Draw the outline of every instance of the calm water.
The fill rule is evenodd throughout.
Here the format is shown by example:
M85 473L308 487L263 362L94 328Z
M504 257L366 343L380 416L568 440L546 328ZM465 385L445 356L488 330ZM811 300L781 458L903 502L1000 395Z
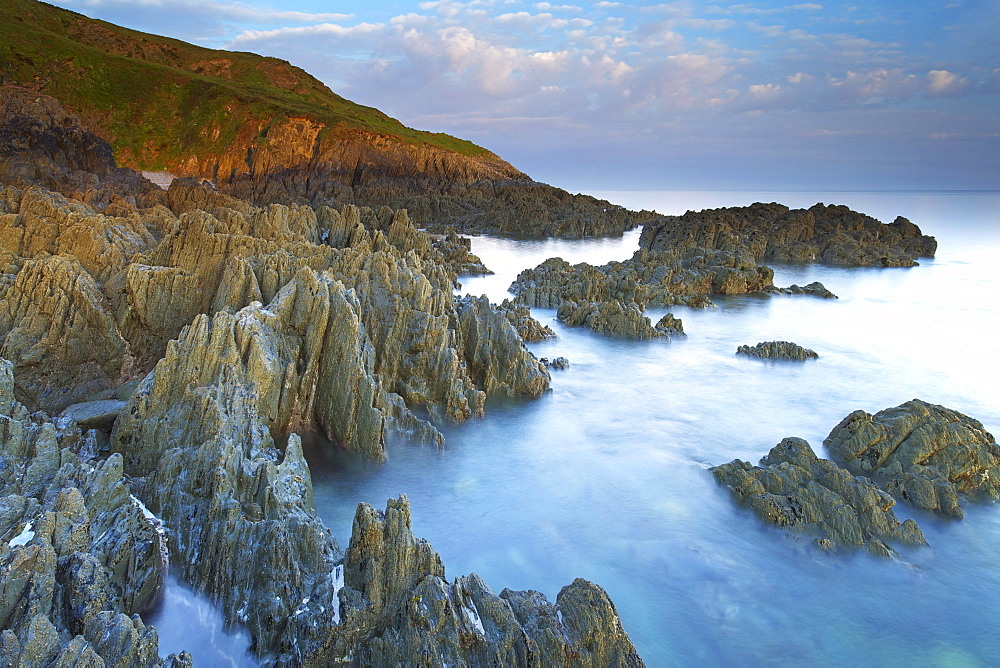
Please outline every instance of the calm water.
M1000 336L1000 193L594 193L630 207L652 208L667 213L765 200L806 207L819 201L846 204L887 222L902 214L939 239L939 257L911 269L845 269L775 266L777 286L820 280L841 299L829 301L807 296L719 298L719 309L673 308L689 336L670 342L616 340L559 325L550 310L535 309L534 316L555 329L559 339L530 346L538 356L566 356L571 368L553 372L552 391L536 402L490 402L486 419L445 427L445 450L394 444L384 465L312 454L317 510L345 547L358 501L383 507L387 498L406 492L412 503L414 534L428 539L441 554L451 577L476 571L495 588L539 589L553 601L560 588L581 575L606 587L640 653L650 665L1000 665L1000 506L969 506L964 521L945 521L897 506L897 516L917 518L931 546L904 550L902 562L885 562L862 555L828 555L770 528L737 506L705 468L737 457L755 462L785 436L804 436L822 456L822 440L847 413L859 408L872 412L918 397L979 418L994 435L1000 430ZM500 301L517 272L552 256L599 263L628 257L637 246L638 232L616 240L522 242L476 237L472 248L498 276L465 279L463 290ZM806 364L772 363L735 357L737 346L775 339L791 340L817 351L821 359Z

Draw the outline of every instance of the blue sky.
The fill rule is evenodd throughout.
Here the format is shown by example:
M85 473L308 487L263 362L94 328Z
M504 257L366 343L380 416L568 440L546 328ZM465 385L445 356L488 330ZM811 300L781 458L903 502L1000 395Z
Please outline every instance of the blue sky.
M536 179L574 190L635 189L1000 189L1000 0L947 0L931 3L878 0L866 2L753 2L525 2L509 0L359 2L303 0L49 0L58 5L139 30L167 35L210 47L250 51L283 58L309 71L346 98L379 108L413 127L458 135L488 147Z

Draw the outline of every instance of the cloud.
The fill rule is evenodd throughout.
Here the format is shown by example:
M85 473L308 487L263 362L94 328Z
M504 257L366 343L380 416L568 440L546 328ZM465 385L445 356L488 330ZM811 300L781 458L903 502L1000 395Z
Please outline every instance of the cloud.
M971 84L968 79L946 70L930 70L927 75L927 89L925 94L929 97L951 97L960 95L971 89Z

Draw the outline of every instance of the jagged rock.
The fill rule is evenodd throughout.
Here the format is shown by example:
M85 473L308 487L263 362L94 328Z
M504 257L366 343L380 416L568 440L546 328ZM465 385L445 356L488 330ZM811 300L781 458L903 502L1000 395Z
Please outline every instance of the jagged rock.
M737 355L767 359L780 359L800 361L819 357L815 351L803 347L791 342L783 341L771 341L767 342L761 342L754 346L742 345L736 351Z
M769 267L757 265L747 254L691 249L682 251L663 252L639 250L628 260L595 267L586 263L571 265L560 258L550 258L535 268L522 271L510 288L517 301L534 307L557 308L565 302L607 302L618 301L624 304L634 303L643 308L671 306L681 304L696 307L712 305L706 297L713 294L741 294L762 290L772 284L773 272Z
M683 327L682 319L677 318L671 313L667 312L654 326L654 329L667 337L678 336L686 336Z
M666 216L645 226L640 237L640 248L654 250L671 250L698 248L747 252L756 260L792 263L815 262L839 266L915 266L917 257L933 257L936 250L936 239L922 235L918 227L906 219L898 216L892 224L883 224L873 218L841 206L818 204L808 209L791 210L784 205L757 203L747 207L722 208L697 212L690 211L681 216Z
M585 326L598 333L636 339L669 338L669 333L653 327L649 318L643 315L642 309L636 303L624 304L617 300L606 302L595 303L587 302L564 302L557 310L557 320L569 326Z
M21 666L64 665L101 665L160 666L155 629L143 625L137 614L153 604L161 589L166 569L163 533L145 514L124 480L121 456L114 456L93 466L81 462L69 447L60 447L55 424L29 416L26 408L14 399L13 364L0 359L0 510L0 626L4 629L0 644L0 664Z
M543 325L531 315L529 307L505 299L498 308L503 311L524 342L537 342L556 337L555 333L548 325Z
M449 266L458 275L490 275L494 273L483 264L481 259L471 252L471 239L449 231L449 233L433 242L433 247L441 254L443 262Z
M829 460L818 458L804 439L786 438L773 448L756 467L739 459L711 469L717 481L730 489L740 502L746 504L766 523L815 539L820 547L827 549L866 547L870 553L880 556L892 556L895 552L885 542L897 542L910 545L924 544L925 540L917 524L910 518L900 524L891 509L895 502L891 496L880 490L867 478L855 477Z
M786 288L781 289L781 292L788 294L808 294L827 299L838 299L837 295L830 291L821 282L815 281L803 287L794 284Z
M898 406L882 410L874 415L858 410L845 417L831 432L824 443L835 459L856 474L870 476L891 494L915 506L959 518L964 515L959 502L959 494L975 498L1000 499L1000 447L979 421L957 411L915 399Z
M26 262L14 282L0 300L0 333L3 337L0 353L15 362L19 395L26 403L53 411L58 411L101 390L118 386L127 344L122 338L110 313L110 306L95 281L75 258L66 256L43 256Z
M643 666L621 625L614 607L602 589L582 579L563 589L554 607L539 592L509 592L498 596L475 574L447 581L439 556L427 542L413 537L410 528L410 508L405 496L389 500L384 513L362 503L356 512L351 542L344 560L344 586L339 593L343 621L307 659L307 663L318 664L353 660L362 665L396 665L413 663L420 656L433 665L602 665Z

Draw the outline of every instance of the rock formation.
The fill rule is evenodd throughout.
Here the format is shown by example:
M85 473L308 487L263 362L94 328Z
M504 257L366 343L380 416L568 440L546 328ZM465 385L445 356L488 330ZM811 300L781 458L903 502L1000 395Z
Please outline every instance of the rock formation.
M888 557L896 553L886 542L913 545L925 544L925 540L917 524L910 518L900 524L892 510L895 500L864 477L855 477L829 460L818 458L805 440L795 438L785 438L754 466L739 459L711 469L717 481L727 486L741 503L747 504L764 522L815 540L821 548L830 550L865 547L871 554Z
M810 295L826 299L838 299L838 296L825 287L820 281L815 281L804 286L799 286L794 284L786 288L781 288L774 286L769 286L764 289L765 293L773 295L777 294L794 295Z
M711 305L708 295L743 294L762 290L772 285L773 270L758 264L746 254L723 251L688 249L666 252L639 250L628 260L610 263L597 267L584 263L572 265L560 258L550 258L535 268L522 271L510 288L519 302L535 307L558 308L565 302L601 302L618 301L624 304L634 303L641 308L664 307L681 304L695 307Z
M585 326L598 333L636 339L669 338L678 335L684 335L681 321L668 312L654 327L649 317L643 315L643 310L635 303L623 304L618 300L595 303L586 301L576 302L564 302L558 309L557 316L559 321L569 326Z
M891 494L915 506L960 518L963 514L959 501L959 494L975 498L1000 499L1000 447L979 421L954 410L915 399L895 407L886 409L872 415L860 410L852 412L834 428L824 442L834 458L854 473L871 477Z
M352 661L365 665L399 665L412 663L417 656L434 665L567 665L644 666L623 630L614 607L602 588L580 578L562 589L554 606L540 592L504 590L499 597L475 573L448 581L439 556L427 542L413 537L410 528L410 509L406 496L389 500L384 513L360 503L355 516L351 542L344 559L343 586L338 592L342 623L305 660L313 665Z
M499 306L520 336L526 342L537 342L556 337L555 333L548 325L543 325L531 315L529 307L506 299Z
M12 363L0 359L0 525L0 664L23 666L64 665L104 665L161 666L156 629L145 625L137 614L151 605L160 593L166 568L165 538L158 522L132 494L124 478L122 457L113 456L104 461L88 462L81 449L85 440L74 423L67 421L60 425L29 415L27 409L16 400ZM169 656L166 665L190 665L190 656Z
M749 253L755 260L791 263L819 262L839 266L914 266L918 257L933 257L937 244L933 237L922 235L918 227L903 217L898 217L890 224L883 224L875 219L842 206L818 204L808 209L792 210L782 205L757 203L747 207L722 208L697 212L690 211L681 216L666 216L644 226L640 240L640 248L659 251L700 248Z
M751 357L770 359L779 359L801 361L819 357L815 351L803 347L791 342L783 341L771 341L769 342L760 342L755 346L743 345L737 349L736 354Z

